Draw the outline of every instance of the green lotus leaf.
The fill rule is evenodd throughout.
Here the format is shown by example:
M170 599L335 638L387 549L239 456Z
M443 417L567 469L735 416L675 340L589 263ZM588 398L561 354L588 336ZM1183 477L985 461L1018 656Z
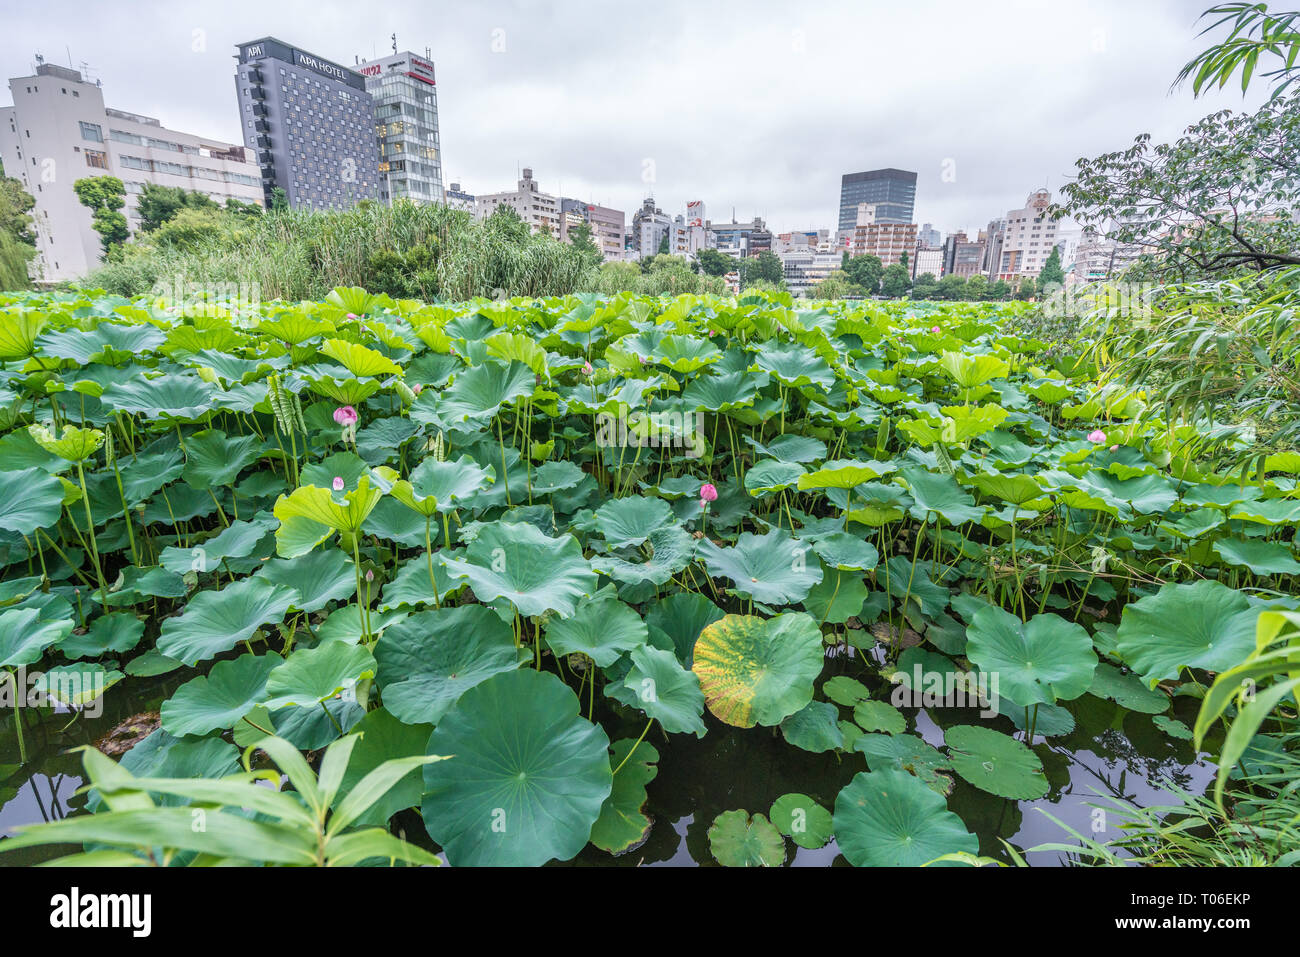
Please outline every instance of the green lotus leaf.
M999 693L1022 707L1042 702L1049 703L1077 698L1087 691L1092 682L1097 662L1091 639L1083 627L1053 614L1038 614L1027 622L991 604L975 613L968 629L967 658L980 670L999 677Z
M266 707L272 711L292 705L303 707L315 706L342 693L347 701L358 683L375 675L376 663L370 651L362 646L336 641L326 641L314 648L298 648L268 674L266 686Z
M889 734L900 734L906 729L906 719L900 711L887 702L873 700L859 701L854 707L854 722L865 732L883 732Z
M896 734L864 733L854 741L852 748L864 755L868 768L872 771L895 770L910 773L936 793L945 796L952 790L953 782L951 777L940 772L952 770L952 763L948 757L916 735Z
M429 560L427 555L411 559L400 566L397 574L383 586L382 599L379 605L380 610L386 612L405 608L432 607L445 601L464 584L464 576L452 576L448 571L443 560L444 554L440 552L433 556L434 581L437 589L436 596L429 577Z
M1168 710L1171 701L1162 691L1147 686L1136 674L1126 673L1103 661L1098 666L1093 683L1089 689L1089 694L1112 701L1124 708L1141 713L1158 714Z
M838 711L832 703L813 701L783 720L780 725L781 734L789 744L810 752L819 753L840 749L844 747L844 735L838 724Z
M551 539L532 525L495 523L484 528L466 550L464 559L446 557L445 564L450 573L465 577L477 598L484 603L506 598L522 616L540 615L549 610L564 616L576 615L578 601L595 591L596 579L576 539L569 535Z
M853 866L922 866L946 854L960 853L977 854L979 849L978 839L966 829L960 818L947 809L945 799L917 778L902 770L882 770L860 773L837 795L833 815L834 830L841 853Z
M724 617L724 612L705 596L698 593L677 592L647 608L645 619L646 624L661 631L670 638L679 661L688 669L692 666L696 641L704 628Z
M307 553L335 532L359 533L365 520L383 495L380 489L370 487L370 476L362 476L355 489L342 493L311 485L301 486L288 495L279 496L274 507L274 514L281 524L276 532L278 553L285 558L295 558Z
M256 460L261 452L261 442L256 435L228 437L224 432L217 430L203 430L189 437L185 444L186 463L183 474L185 482L196 489L231 485L242 470Z
M964 389L972 389L996 378L1005 378L1011 370L1006 361L990 355L974 355L950 352L944 352L940 359L940 366L958 386Z
M808 796L800 793L787 793L778 798L769 811L772 824L783 834L790 837L798 846L808 849L817 849L828 843L833 833L833 821L831 813Z
M712 577L728 578L734 582L733 590L737 595L775 606L796 603L806 598L812 586L823 579L820 562L807 562L809 544L793 539L785 530L775 529L761 536L746 532L739 536L734 547L721 548L707 538L700 541L698 551Z
M1300 575L1300 563L1295 558L1291 548L1284 543L1259 540L1222 539L1214 543L1214 551L1227 563L1234 566L1247 568L1256 575Z
M696 540L678 525L671 525L651 531L643 548L648 548L651 553L649 557L638 555L642 560L628 560L615 555L594 556L591 561L592 567L620 582L630 584L651 583L660 586L688 566L696 554Z
M988 728L966 725L946 728L945 738L953 768L962 778L980 789L997 796L1019 800L1037 799L1047 794L1049 788L1039 757L1023 743L1006 735Z
M7 310L0 312L0 361L8 361L27 358L34 354L37 338L48 321L48 317L45 313L35 310Z
M400 479L392 469L384 468L376 469L373 474L378 485L407 507L426 517L465 506L482 488L493 483L494 478L488 471L481 468L466 454L453 461L438 461L432 457L424 459L412 472L409 480Z
M104 434L101 430L83 428L72 426L65 427L57 439L50 429L42 425L35 424L28 427L28 432L40 447L50 453L70 462L82 462L94 454L104 444Z
M686 409L693 411L705 410L715 412L725 412L752 405L763 382L763 377L743 370L722 374L704 375L693 378L682 393L682 402Z
M1020 474L980 473L971 477L967 480L984 494L1018 506L1042 497L1048 493L1029 475Z
M745 442L761 454L781 462L805 464L824 459L827 451L825 443L812 437L790 433L777 436L767 442L758 442L748 435L744 436Z
M1028 708L1016 705L1008 699L1000 697L997 703L999 712L1010 720L1018 730L1028 732L1032 727L1035 737L1057 737L1070 734L1076 727L1074 716L1064 706L1040 703ZM1142 692L1148 691L1135 677L1134 682ZM1098 665L1097 676L1108 666L1103 662ZM1098 680L1094 678L1094 689Z
M500 673L517 669L519 658L510 627L489 609L478 604L421 611L387 627L374 649L378 668L377 681L381 689L385 708L399 720L408 724L436 724L466 690Z
M422 394L412 409L412 416L418 420L417 409L423 406L435 408L438 416L450 424L471 424L476 427L491 420L503 405L533 393L535 386L535 374L521 362L504 363L493 360L471 367L459 373L451 386L435 397L434 393Z
M653 531L672 525L676 522L671 506L664 499L639 496L630 496L609 501L596 511L596 527L609 544L614 547L638 545L646 541Z
M780 867L785 858L785 843L781 833L762 813L751 816L744 809L723 812L716 817L708 830L710 851L719 864L729 867Z
M608 738L602 729L580 717L578 696L554 675L528 669L499 674L465 692L455 706L447 712L430 737L426 752L456 756L425 767L422 813L429 836L441 846L452 866L538 866L552 859L571 860L586 844L613 785Z
M604 594L582 602L571 616L552 618L545 626L545 642L555 655L583 654L589 657L600 667L612 665L623 653L644 646L647 640L647 629L639 614L627 604Z
M265 699L267 679L273 668L284 662L280 655L271 652L261 656L249 654L215 664L207 676L200 676L181 686L161 706L162 727L174 736L203 735L213 730L230 728L255 705Z
M191 666L234 648L239 642L248 640L261 626L281 622L297 594L289 589L258 578L244 578L219 590L201 591L192 598L180 615L163 621L157 643L157 651Z
M335 799L335 809L369 773L390 759L423 755L432 728L428 725L403 724L382 707L368 712L350 731L361 736L353 749ZM422 774L419 767L413 768L354 822L353 827L375 826L384 827L395 813L420 805L423 788Z
M293 590L296 594L291 607L307 613L319 611L332 601L343 601L352 597L356 591L356 577L352 563L340 549L313 552L297 558L272 560L266 563L255 576Z
M1214 581L1203 580L1189 584L1165 584L1157 593L1125 606L1117 633L1118 651L1123 660L1152 687L1161 680L1176 678L1185 667L1218 672L1238 664L1254 649L1257 612L1245 594Z
M57 665L42 672L31 681L32 688L46 695L55 702L74 708L83 708L101 697L107 690L125 677L122 672L98 663L76 662L71 664Z
M64 639L72 630L74 623L70 620L41 620L39 610L34 608L16 608L0 612L0 667L14 667L38 662L46 649Z
M401 368L395 363L380 353L365 346L339 339L332 338L325 341L319 350L322 354L339 362L356 378L399 376L403 374Z
M812 701L813 682L823 667L823 643L816 622L806 614L795 612L764 619L755 616L729 615L703 629L695 645L692 669L699 678L707 707L720 721L737 727L776 726Z
M57 523L62 514L64 490L61 482L41 468L28 468L16 471L0 471L0 529L31 536L37 529L47 528Z
M879 552L874 545L857 536L842 532L836 532L816 540L813 546L815 552L830 567L841 570L872 570L879 561Z
M707 731L702 718L704 699L698 676L683 668L673 652L641 645L630 652L631 668L621 682L607 684L606 693L626 705L640 710L653 720L657 720L668 733L694 733L701 738Z
M631 739L622 739L613 744L610 751L610 765L620 769L614 776L612 790L602 806L600 815L592 828L590 840L593 845L612 854L621 854L640 844L648 834L652 823L643 809L647 801L646 787L657 775L658 751L648 741L638 743Z
M744 487L752 495L756 497L777 492L797 485L801 477L806 474L806 470L800 464L780 462L771 458L758 463L745 474Z
M898 469L893 462L833 460L824 464L815 471L800 476L798 480L798 490L833 488L844 489L853 489L862 484L873 481Z
M71 634L59 644L58 651L69 659L97 657L111 652L119 654L134 649L144 636L145 621L134 614L126 612L115 612L102 615L93 620L85 634Z
M273 518L264 512L249 521L235 521L212 537L189 548L170 546L163 548L160 554L160 564L168 570L182 575L188 572L204 573L216 571L226 559L250 557L264 539L268 541L275 525Z
M909 509L910 514L919 521L927 521L931 512L940 515L948 525L959 525L969 522L978 522L983 516L985 509L975 505L973 498L962 490L951 476L931 472L915 467L908 467L901 470L900 475L906 482L914 503Z
M119 383L112 383L105 389L102 400L105 405L119 412L141 415L149 419L171 418L187 421L199 419L211 410L217 395L217 388L192 375L166 374L150 380L142 377Z
M871 700L871 692L860 682L847 676L837 675L827 680L822 689L824 694L833 702L851 708L861 701Z
M753 367L768 373L788 387L795 388L814 385L827 390L835 384L835 374L823 359L799 343L773 340L762 343L755 351Z

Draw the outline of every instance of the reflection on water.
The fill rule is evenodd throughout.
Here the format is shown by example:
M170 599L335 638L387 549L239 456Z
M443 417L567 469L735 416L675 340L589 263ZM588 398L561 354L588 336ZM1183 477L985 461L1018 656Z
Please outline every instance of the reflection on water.
M1067 705L1077 724L1069 735L1034 742L1050 785L1048 796L1034 801L1012 801L991 796L957 778L948 805L980 839L980 853L1009 861L1000 838L1022 849L1049 842L1074 843L1040 808L1086 836L1102 841L1120 836L1113 823L1095 831L1092 804L1106 805L1102 794L1140 805L1177 803L1157 785L1168 780L1192 793L1202 793L1214 777L1214 766L1156 728L1148 715L1129 712L1108 701L1087 695ZM661 751L657 777L649 785L646 811L654 823L644 843L616 859L588 845L573 865L670 866L713 865L706 832L717 814L739 808L766 815L775 799L788 792L804 793L831 810L836 794L866 765L860 754L811 754L788 745L777 729L738 730L721 724L707 714L708 734L700 740L690 735L675 735L669 747L656 728L650 739ZM156 708L181 680L174 678L160 682L122 683L108 690L102 717L69 721L69 714L24 712L28 764L20 767L11 713L0 716L0 834L17 825L56 819L82 810L80 758L68 749L95 741L129 715ZM909 730L933 745L943 745L943 727L984 722L975 711L963 709L903 709L909 718ZM834 843L813 851L787 843L787 866L845 865ZM0 865L29 864L70 851L47 848L0 855ZM608 715L605 724L612 738L637 736L642 726ZM398 820L411 840L425 840L417 812L405 812ZM1045 851L1026 855L1032 865L1064 864L1062 853ZM1197 702L1176 697L1176 715L1190 725ZM997 717L988 726L1024 738L1005 717Z

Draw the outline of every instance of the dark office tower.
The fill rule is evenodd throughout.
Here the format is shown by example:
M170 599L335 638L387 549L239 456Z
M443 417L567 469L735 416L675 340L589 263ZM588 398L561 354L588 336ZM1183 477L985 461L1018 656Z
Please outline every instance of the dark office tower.
M348 208L362 199L379 199L380 192L375 110L362 75L270 37L240 45L235 79L245 144L256 153L268 207L272 205L274 189L281 188L290 207L312 209Z
M876 205L875 223L911 223L913 219L917 173L890 168L842 175L842 181L838 229L851 231L856 227L858 206L862 203Z

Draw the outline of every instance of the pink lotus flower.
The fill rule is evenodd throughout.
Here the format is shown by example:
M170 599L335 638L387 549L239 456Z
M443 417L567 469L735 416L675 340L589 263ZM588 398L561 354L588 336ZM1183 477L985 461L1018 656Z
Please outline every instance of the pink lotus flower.
M333 417L336 422L345 428L356 424L358 420L358 415L354 407L348 405L337 408L333 413Z
M931 328L931 332L936 335L940 334L941 331L939 326L935 326Z
M332 483L332 487L334 491L342 491L345 486L345 480L340 476L334 476Z
M706 483L701 486L700 491L701 506L706 507L708 503L715 501L718 497L718 493L716 487L710 483Z
M413 394L417 396L420 395L423 390L424 386L418 383L412 386L412 390Z
M586 376L591 376L593 373L593 368L589 362L584 362L581 372Z
M1100 430L1095 430L1087 435L1088 441L1098 445L1106 443L1106 434Z

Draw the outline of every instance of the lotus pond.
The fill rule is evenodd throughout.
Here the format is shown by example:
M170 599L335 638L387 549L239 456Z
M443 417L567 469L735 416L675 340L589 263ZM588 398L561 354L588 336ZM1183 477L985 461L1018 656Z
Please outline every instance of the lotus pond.
M1208 787L1216 771L1190 743L1207 687L1254 651L1260 613L1294 610L1297 454L1275 454L1251 473L1216 474L1197 459L1198 428L1159 417L1140 393L1100 388L1091 366L1032 337L1017 306L833 302L797 309L787 296L560 298L428 305L341 288L319 303L174 302L61 293L0 298L0 690L0 828L51 821L0 840L0 863L27 863L65 854L82 863L434 864L491 865L687 863L909 865L1063 861L1070 829L1121 846L1124 804L1173 804ZM1196 728L1216 755L1222 731Z

